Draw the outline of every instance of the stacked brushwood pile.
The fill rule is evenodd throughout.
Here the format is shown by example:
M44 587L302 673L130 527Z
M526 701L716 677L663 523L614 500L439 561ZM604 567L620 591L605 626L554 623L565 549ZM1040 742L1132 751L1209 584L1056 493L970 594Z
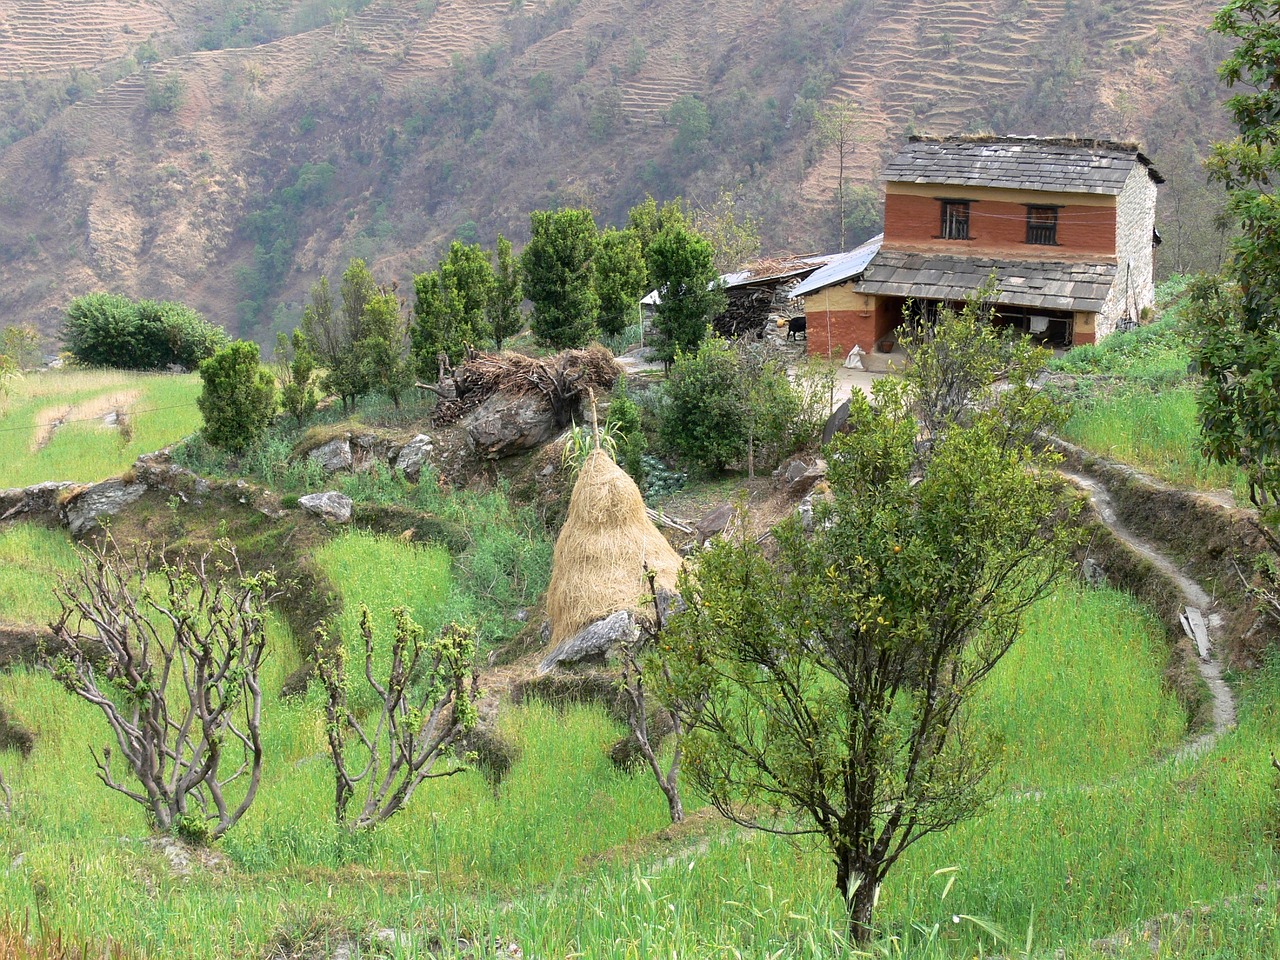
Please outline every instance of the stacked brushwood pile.
M549 357L533 358L513 353L477 354L455 369L436 386L419 385L441 396L432 418L437 426L453 424L501 393L508 398L537 397L545 402L557 428L568 426L590 390L599 396L610 392L621 374L621 369L607 349L594 345L584 350L569 350Z
M725 311L713 319L712 326L716 334L727 339L736 339L746 336L761 337L772 311L773 293L768 288L748 287L727 290L727 306Z

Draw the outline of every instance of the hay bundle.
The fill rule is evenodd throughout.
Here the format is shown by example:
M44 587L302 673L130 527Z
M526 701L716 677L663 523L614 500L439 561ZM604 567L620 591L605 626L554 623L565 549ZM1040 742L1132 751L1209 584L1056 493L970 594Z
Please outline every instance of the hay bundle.
M644 572L645 564L655 575L657 587L673 591L682 559L647 517L642 497L634 481L603 452L597 449L589 455L574 486L566 520L554 548L552 577L547 596L547 608L552 628L552 644L576 635L582 628L622 609L639 610L649 592Z
M441 388L433 388L442 398L432 418L438 426L454 422L499 392L516 397L534 394L544 398L557 417L558 426L563 426L569 422L568 416L560 416L571 410L592 390L597 394L607 394L613 387L622 371L607 349L598 344L582 350L568 350L552 356L535 358L509 352L496 355L476 354L455 370L448 385L442 379Z

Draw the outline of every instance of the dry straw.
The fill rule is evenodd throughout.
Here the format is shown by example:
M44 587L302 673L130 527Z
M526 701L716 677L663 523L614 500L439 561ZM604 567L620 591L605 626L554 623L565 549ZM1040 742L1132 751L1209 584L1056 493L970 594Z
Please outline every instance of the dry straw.
M673 590L682 559L646 516L643 499L634 481L603 451L596 449L585 460L572 493L567 517L555 546L552 577L547 596L553 644L573 636L584 627L622 609L639 609L648 593L645 565L655 574L657 587Z

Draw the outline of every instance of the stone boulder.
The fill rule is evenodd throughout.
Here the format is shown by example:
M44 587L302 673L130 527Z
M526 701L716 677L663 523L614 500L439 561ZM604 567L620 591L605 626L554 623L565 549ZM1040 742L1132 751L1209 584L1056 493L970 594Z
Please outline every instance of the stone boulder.
M352 518L353 502L351 498L335 491L327 491L300 497L298 501L299 506L308 512L337 523L348 523Z
M59 519L59 501L63 491L78 486L70 482L58 482L50 481L23 488L0 490L0 521L26 514L44 515L52 519Z
M416 482L420 476L423 466L427 464L434 449L432 438L420 433L401 448L393 463L394 468L400 470L407 480Z
M345 435L333 439L309 452L308 457L311 461L318 462L325 473L331 474L352 469L353 455L350 437Z
M63 507L69 529L73 536L79 536L99 526L99 518L113 516L124 508L140 499L148 489L145 483L114 479L91 485L68 499Z
M530 395L516 396L499 392L465 415L461 422L473 451L485 459L496 460L532 450L554 439L562 430L548 404L539 397Z
M636 636L637 624L630 610L621 610L603 619L590 624L573 636L561 642L544 658L539 667L539 673L545 673L557 667L587 662L601 663L615 646Z

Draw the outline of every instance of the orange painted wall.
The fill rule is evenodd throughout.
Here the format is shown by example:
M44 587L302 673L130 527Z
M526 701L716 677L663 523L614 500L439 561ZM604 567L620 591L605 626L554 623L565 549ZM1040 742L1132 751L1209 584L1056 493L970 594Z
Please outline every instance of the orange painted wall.
M968 253L989 252L1029 259L1051 259L1062 256L1098 255L1115 256L1116 218L1114 206L1079 205L1062 207L1058 212L1057 246L1026 244L1026 205L1019 203L991 200L973 200L970 206L970 241L940 240L941 210L939 198L890 193L885 198L885 246L905 245ZM958 199L965 199L962 187L954 187L952 192L938 195Z

